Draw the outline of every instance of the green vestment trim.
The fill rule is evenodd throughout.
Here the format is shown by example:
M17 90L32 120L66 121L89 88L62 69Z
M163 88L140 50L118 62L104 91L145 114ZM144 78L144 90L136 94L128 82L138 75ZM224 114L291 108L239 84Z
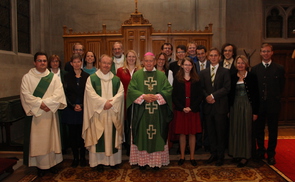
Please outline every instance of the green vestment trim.
M54 75L51 71L47 76L43 77L42 77L35 90L33 94L35 97L39 97L42 98L47 90L49 86L49 85L51 82Z
M101 81L99 77L95 74L91 74L90 77L91 83L93 87L97 94L101 96L102 95L101 92L102 92L101 87ZM116 95L119 89L120 85L120 78L116 76L115 75L112 79L112 84L113 96ZM105 152L105 147L104 132L98 141L98 142L96 145L96 152ZM115 148L115 145L116 129L114 125L113 123L112 141L113 143L113 153L115 153L119 151L117 150L119 149Z
M32 120L32 116L28 116L25 118L24 133L24 146L23 144L24 150L24 155L23 153L24 159L24 164L28 166L29 162L29 157L30 140L31 128ZM38 84L33 93L33 96L42 98L46 92L51 82L54 75L51 71L47 76L41 78L41 79Z

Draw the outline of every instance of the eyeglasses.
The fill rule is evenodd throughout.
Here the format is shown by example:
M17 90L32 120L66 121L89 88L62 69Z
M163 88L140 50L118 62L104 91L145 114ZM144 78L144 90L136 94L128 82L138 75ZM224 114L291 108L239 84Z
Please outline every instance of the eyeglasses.
M189 64L184 64L184 66L188 66L189 67L193 65Z
M158 61L165 61L165 59L163 59L159 58Z
M184 51L181 51L177 52L177 54L184 53L186 53Z
M36 62L40 62L38 63L44 62L44 63L48 61L46 60L36 60Z
M265 53L270 53L272 51L266 50L268 51L265 50L260 52Z
M166 47L162 49L171 50L171 48L170 47Z
M74 51L83 51L83 49L74 49Z

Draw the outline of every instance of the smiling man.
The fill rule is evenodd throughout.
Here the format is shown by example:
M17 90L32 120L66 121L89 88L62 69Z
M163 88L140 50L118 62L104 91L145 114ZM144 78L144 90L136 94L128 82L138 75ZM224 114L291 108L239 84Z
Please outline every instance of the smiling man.
M254 124L254 135L258 146L256 154L256 158L260 159L264 159L266 151L268 158L268 163L273 166L276 163L275 158L275 149L277 144L278 126L278 122L280 110L281 103L280 102L282 95L285 83L285 71L282 65L277 64L272 60L273 50L272 45L268 44L262 44L260 51L262 62L257 65L253 67L251 72L257 76L259 88L260 102L260 106L257 120ZM268 126L268 133L269 138L267 151L265 148L264 145L264 131L266 121Z
M62 84L60 78L51 72L47 68L48 63L46 54L42 52L37 52L34 57L34 62L35 68L32 68L28 73L23 76L21 86L20 96L22 104L27 116L31 116L26 120L25 127L24 157L24 164L30 166L36 166L38 169L38 176L43 177L47 169L56 174L57 170L54 166L63 160L61 149L61 143L59 131L59 125L57 109L62 109L66 107L66 101Z
M220 166L224 164L224 156L226 137L226 125L228 110L228 99L227 94L229 93L231 85L230 75L228 70L219 65L220 57L220 51L216 48L211 48L209 52L208 58L211 64L210 67L200 72L200 76L204 95L205 99L204 104L203 111L205 115L207 126L211 152L211 156L207 161L208 164L217 161L215 165Z
M111 69L111 71L115 76L117 72L117 69L123 66L125 58L124 54L124 50L123 46L121 42L115 42L113 45L112 51L113 55L113 63Z
M110 166L117 169L116 165L122 163L122 153L123 131L124 109L124 89L119 77L115 76L110 70L113 63L111 57L105 54L101 56L99 63L99 69L93 74L88 77L86 84L84 98L84 116L82 137L84 140L85 146L89 151L89 161L90 167L95 167L100 172L104 172L104 166Z

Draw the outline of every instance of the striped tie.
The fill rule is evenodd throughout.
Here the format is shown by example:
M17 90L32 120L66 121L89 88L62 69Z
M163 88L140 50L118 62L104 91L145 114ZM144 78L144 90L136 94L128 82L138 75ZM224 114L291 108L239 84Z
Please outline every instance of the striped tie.
M201 63L201 70L204 70L204 63Z
M211 80L212 86L214 86L215 72L214 73L215 67L212 67L211 76Z

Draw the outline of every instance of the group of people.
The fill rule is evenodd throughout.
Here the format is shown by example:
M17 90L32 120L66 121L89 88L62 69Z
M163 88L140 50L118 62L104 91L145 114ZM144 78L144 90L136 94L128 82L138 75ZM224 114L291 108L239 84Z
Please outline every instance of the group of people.
M185 161L185 156L187 147L190 154L189 158L191 165L196 166L195 150L202 147L211 153L208 164L215 162L216 167L224 164L225 150L228 146L228 153L239 168L246 166L250 158L264 159L267 152L267 162L272 165L276 163L275 158L275 150L277 141L278 123L280 100L285 83L284 68L272 60L273 48L271 44L262 44L260 51L262 62L250 69L249 61L246 56L236 54L237 50L236 46L232 44L225 44L220 51L216 48L211 48L208 52L205 46L191 42L186 45L177 45L176 50L176 60L172 60L173 46L169 43L164 43L159 54L155 55L151 52L145 53L141 61L134 50L125 51L121 42L115 42L113 46L113 58L105 54L100 57L98 64L99 68L95 67L96 55L91 51L84 53L84 47L79 43L74 44L71 60L64 66L66 71L60 70L61 62L57 55L53 55L48 59L45 53L39 52L34 55L34 67L23 77L21 87L21 101L26 114L31 117L26 121L24 161L28 166L37 166L39 176L43 176L47 170L56 173L55 165L62 161L62 151L66 144L72 149L73 157L72 167L88 165L85 157L87 149L89 153L89 165L102 173L106 165L116 169L122 161L122 144L126 147L127 153L131 165L138 165L142 171L149 166L157 171L161 167L169 164L169 153L170 141L176 138L179 142L179 150L180 154L178 165L182 165ZM268 149L264 145L264 132L265 122L267 122L269 133Z

